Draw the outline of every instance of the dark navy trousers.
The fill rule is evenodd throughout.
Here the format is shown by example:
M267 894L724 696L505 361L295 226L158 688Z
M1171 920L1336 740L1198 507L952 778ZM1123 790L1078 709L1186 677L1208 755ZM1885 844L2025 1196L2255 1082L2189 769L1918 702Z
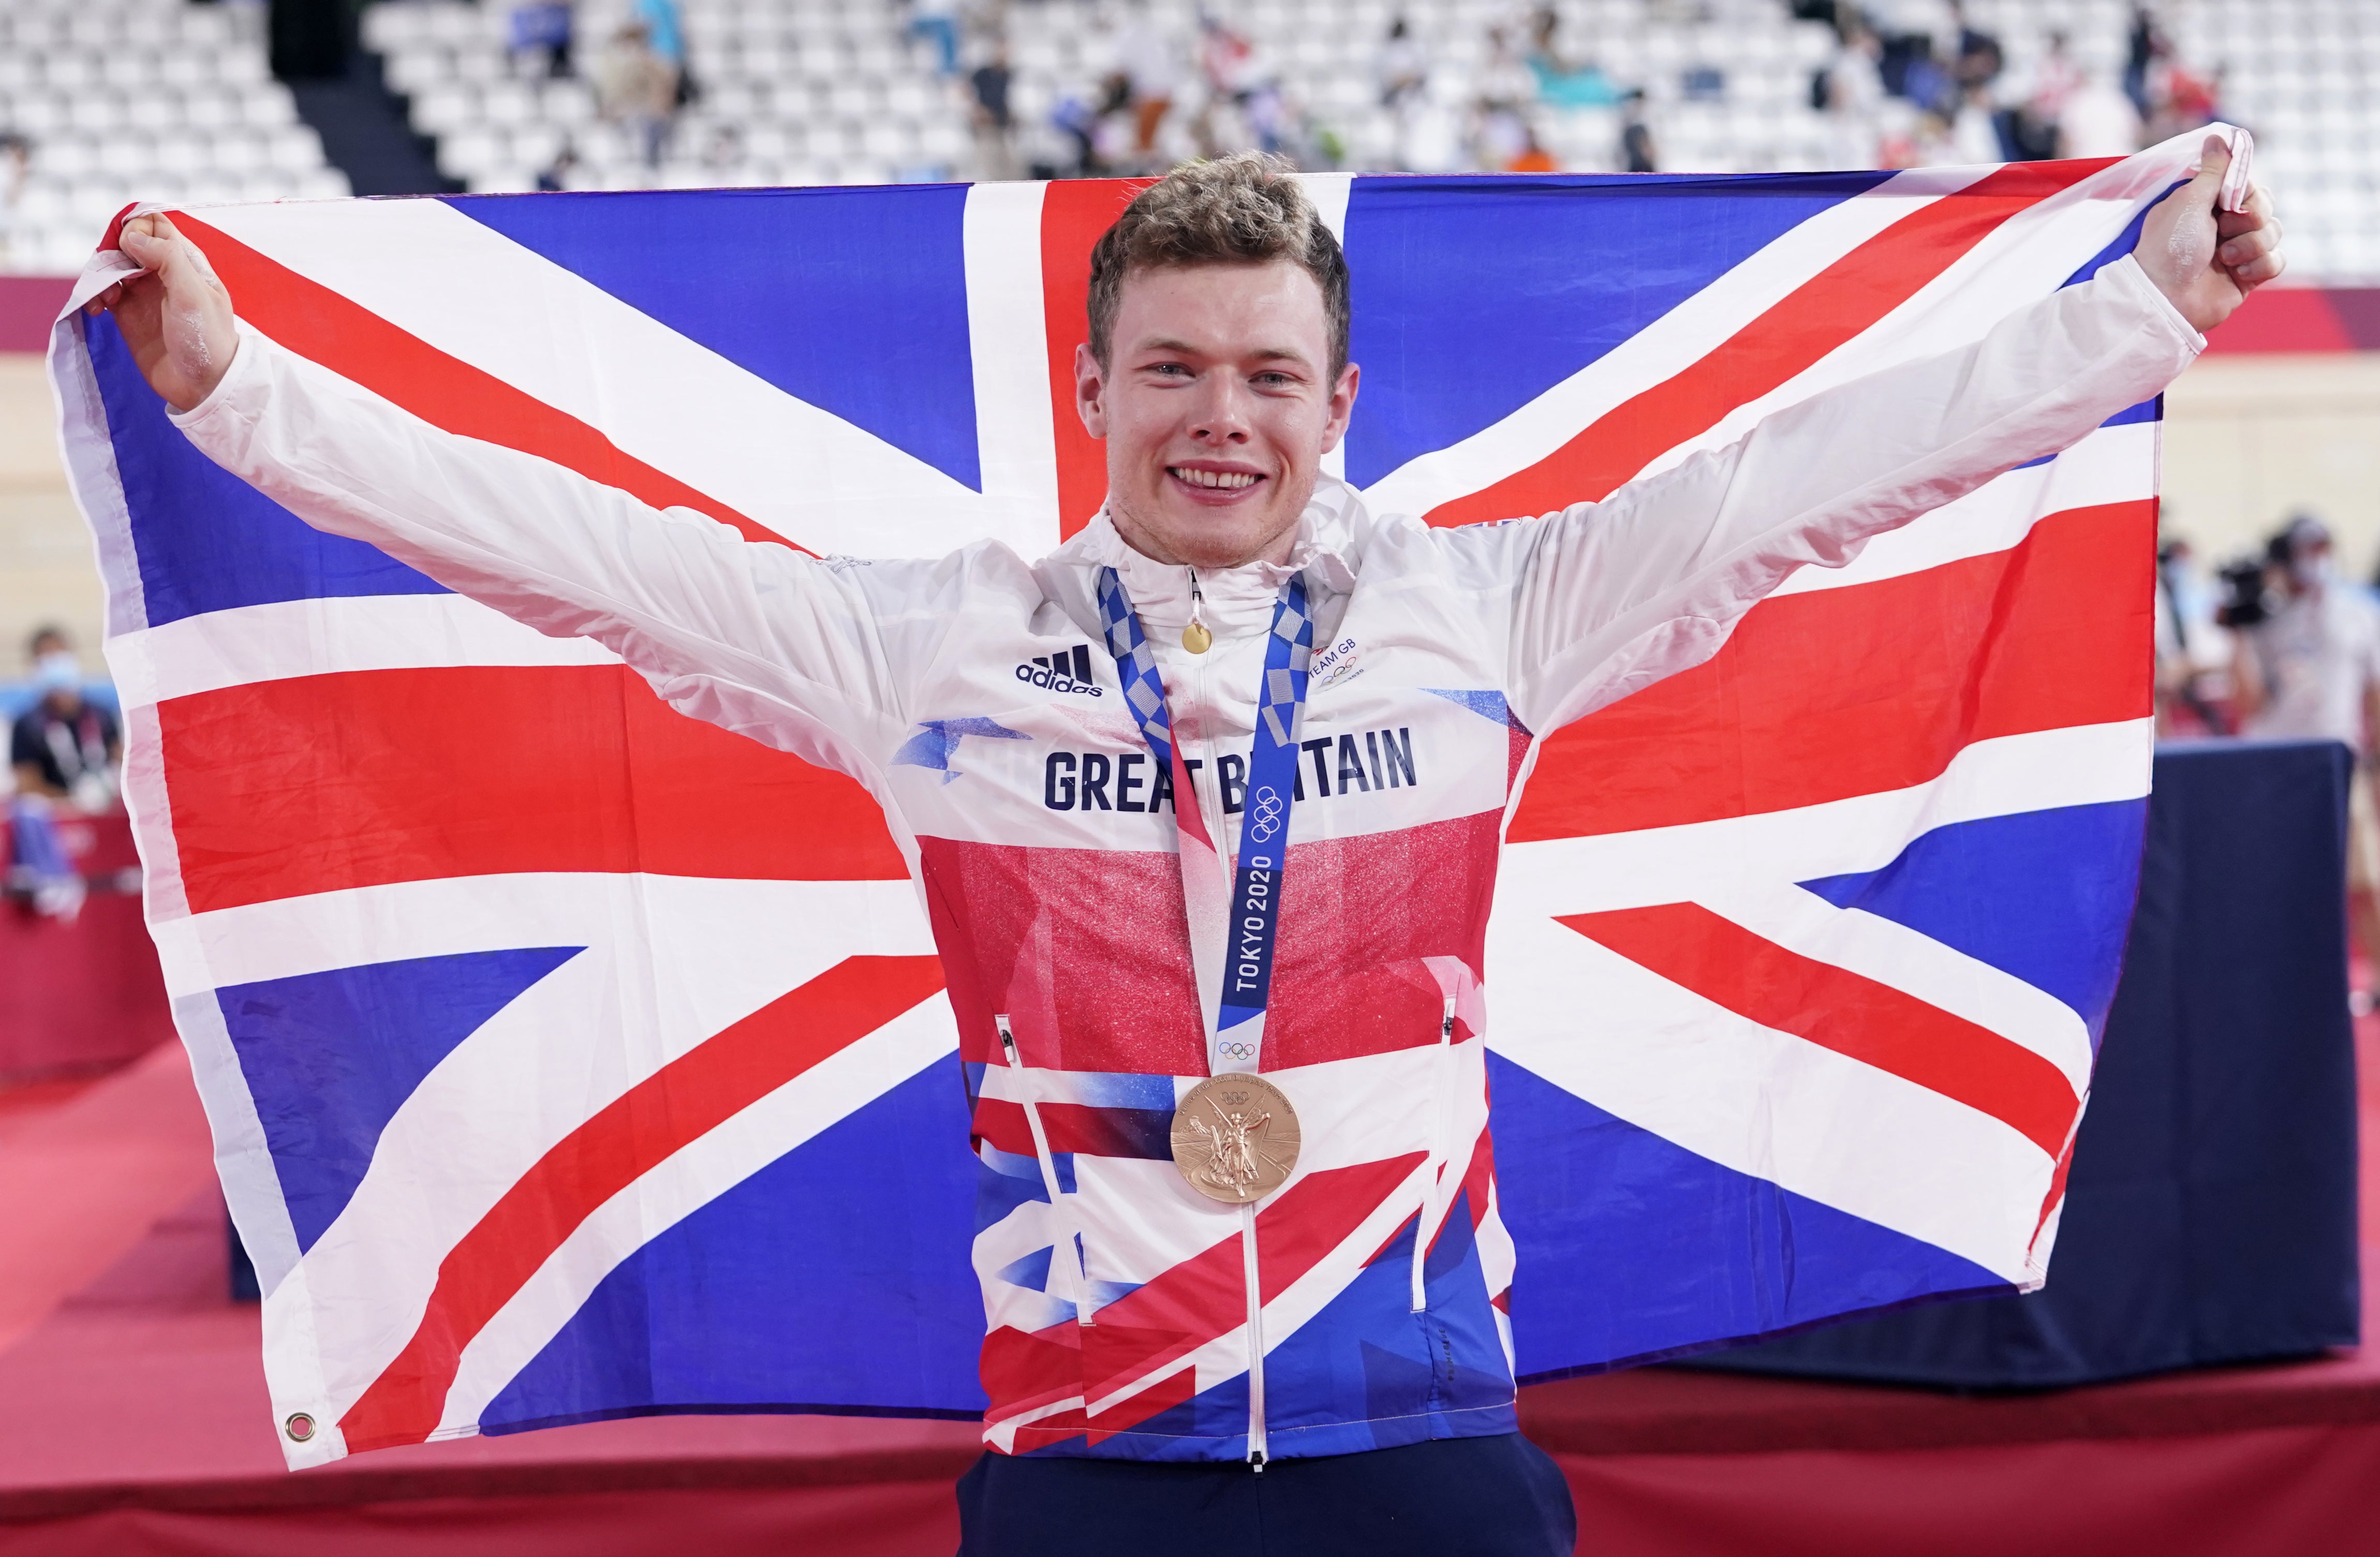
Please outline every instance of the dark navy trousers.
M962 1533L959 1557L1571 1557L1577 1540L1575 1514L1566 1482L1552 1460L1519 1434L1435 1441L1345 1455L1271 1461L1260 1474L1243 1464L1175 1464L1079 1458L983 1455L957 1485Z

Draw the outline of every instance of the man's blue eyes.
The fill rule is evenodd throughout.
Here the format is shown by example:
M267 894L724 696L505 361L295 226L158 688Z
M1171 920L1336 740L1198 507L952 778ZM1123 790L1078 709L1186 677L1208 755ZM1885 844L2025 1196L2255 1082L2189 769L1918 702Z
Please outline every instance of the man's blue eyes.
M1269 387L1293 386L1295 382L1290 375L1279 372L1265 372L1255 375L1255 381ZM1194 376L1186 366L1177 363L1153 364L1148 371L1162 376Z

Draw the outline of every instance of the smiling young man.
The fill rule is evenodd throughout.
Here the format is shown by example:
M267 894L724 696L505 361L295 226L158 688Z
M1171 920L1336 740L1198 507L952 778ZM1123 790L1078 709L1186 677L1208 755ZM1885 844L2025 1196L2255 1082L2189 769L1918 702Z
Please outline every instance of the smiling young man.
M2212 211L2227 159L2214 141L2200 176L2153 213L2135 255L2018 312L1973 346L1823 394L1611 498L1520 524L1446 529L1377 516L1321 468L1356 404L1343 256L1282 165L1246 156L1184 169L1143 192L1097 248L1076 402L1109 466L1108 503L1082 533L1037 563L989 542L922 562L819 562L680 509L664 513L536 457L442 432L238 326L200 257L159 217L129 224L123 247L147 272L107 296L136 359L199 447L315 526L358 539L548 634L592 636L638 669L674 707L856 776L878 796L922 886L961 1032L979 1164L987 1454L960 1486L967 1552L1435 1552L1550 1557L1574 1539L1562 1477L1516 1432L1508 1314L1514 1253L1498 1215L1485 1087L1482 948L1504 814L1535 738L1713 653L1736 618L1800 566L1845 564L1866 540L2074 439L2160 390L2279 259L2262 194L2236 216Z

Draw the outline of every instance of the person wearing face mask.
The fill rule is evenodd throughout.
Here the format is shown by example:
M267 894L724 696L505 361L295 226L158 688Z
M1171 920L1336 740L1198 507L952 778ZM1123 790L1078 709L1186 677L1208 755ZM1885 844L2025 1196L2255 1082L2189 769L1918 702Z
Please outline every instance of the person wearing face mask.
M2332 536L2319 518L2300 513L2269 542L2266 571L2271 608L2262 621L2239 631L2238 693L2247 736L2263 737L2337 740L2348 745L2359 760L2350 797L2349 868L2350 925L2358 946L2375 967L2380 967L2380 815L2376 815L2370 776L2375 735L2380 735L2380 603L2337 573Z
M115 794L115 768L120 750L120 731L114 714L83 697L81 666L59 628L42 627L28 646L40 700L16 722L12 732L11 760L19 793L73 799L87 809L103 804Z

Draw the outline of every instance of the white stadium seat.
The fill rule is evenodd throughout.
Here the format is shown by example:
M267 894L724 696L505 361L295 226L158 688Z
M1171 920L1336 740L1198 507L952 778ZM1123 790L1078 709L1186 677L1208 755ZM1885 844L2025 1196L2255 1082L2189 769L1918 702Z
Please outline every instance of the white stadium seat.
M588 77L629 0L582 0L576 79L544 79L542 58L514 58L505 42L512 0L366 0L359 35L444 166L480 190L523 189L568 139L591 185L810 183L969 176L977 164L965 85L938 79L933 50L907 39L900 0L679 0L699 101L679 127L668 168L656 173L617 127L599 122ZM192 198L321 196L346 187L267 67L261 6L186 0L0 0L0 124L37 141L35 190L73 190L75 221L122 185ZM2294 256L2299 275L2380 275L2380 5L2367 0L2167 0L2163 8L2187 61L2225 69L2226 107L2259 131L2264 164L2306 240ZM1256 43L1303 115L1355 165L1474 166L1475 103L1493 26L1524 42L1527 0L1206 0ZM1840 140L1807 104L1811 76L1837 49L1826 24L1793 21L1784 0L1557 0L1567 43L1621 85L1645 88L1667 165L1699 168L1796 168L1839 157ZM1072 154L1047 117L1061 97L1092 100L1113 65L1121 7L1085 0L1016 0L1002 8L1014 69L1010 103L1035 157ZM2054 26L2069 30L2079 60L2119 64L2130 9L2125 0L1969 0L1968 16L2001 37L2009 64L2002 101L2018 101ZM1376 65L1390 19L1409 19L1432 67L1427 107L1405 128L1378 105ZM1618 157L1618 111L1531 109L1540 140L1566 167L1608 169ZM1185 152L1206 91L1187 53L1162 144ZM1198 0L1146 0L1147 16L1187 43L1195 37ZM1716 99L1682 102L1682 73L1705 65L1722 74ZM22 269L39 244L13 244L7 263Z

